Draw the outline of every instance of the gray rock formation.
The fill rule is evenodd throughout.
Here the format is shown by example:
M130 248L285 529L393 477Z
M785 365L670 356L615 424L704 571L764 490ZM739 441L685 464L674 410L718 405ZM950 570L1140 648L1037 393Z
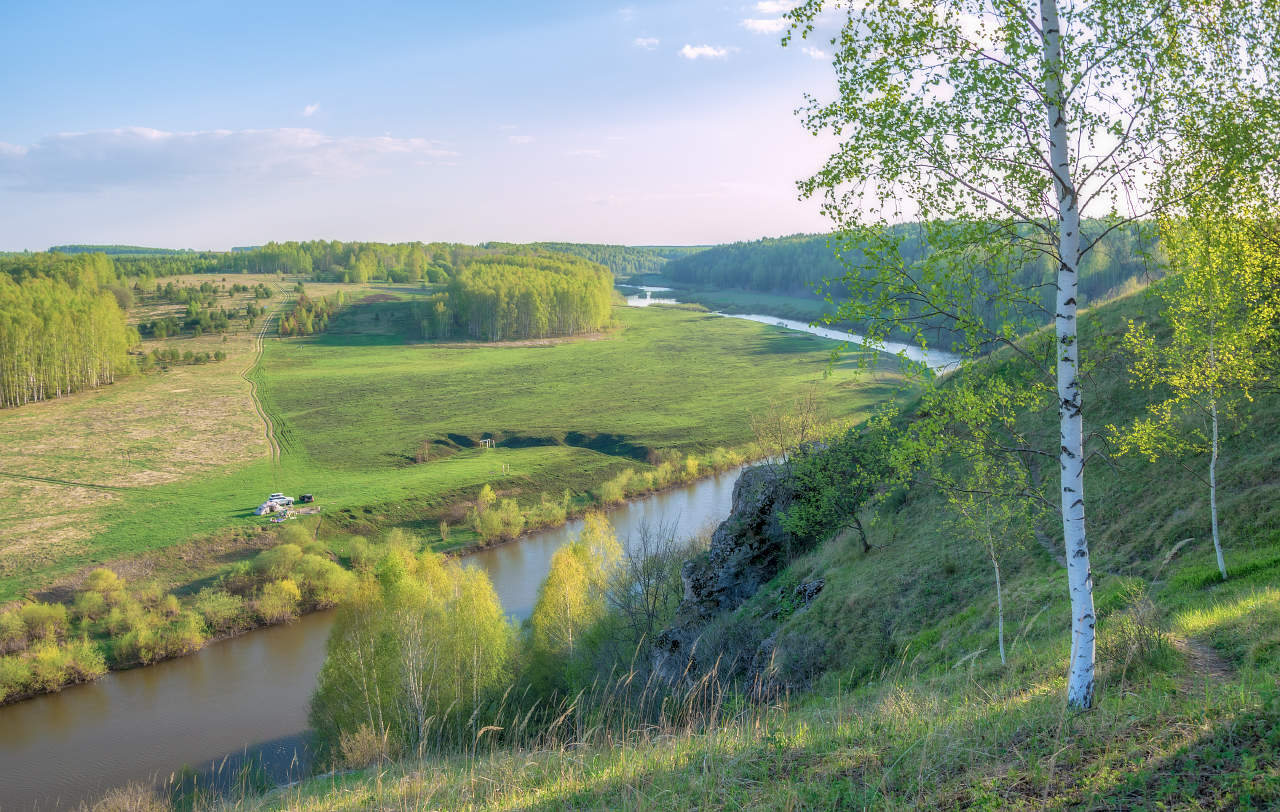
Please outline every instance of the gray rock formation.
M654 668L659 677L675 684L700 672L697 656L697 641L714 617L738 608L783 569L793 555L794 539L781 527L781 517L791 502L791 489L782 468L766 464L745 469L734 486L731 515L714 531L707 553L685 563L682 569L684 595L672 626L661 633L655 642Z

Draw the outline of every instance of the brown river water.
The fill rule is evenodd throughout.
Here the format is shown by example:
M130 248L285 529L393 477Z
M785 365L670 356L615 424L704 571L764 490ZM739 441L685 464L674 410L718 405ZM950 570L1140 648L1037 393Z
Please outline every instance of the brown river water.
M212 644L194 655L144 668L113 673L96 682L0 708L0 812L73 808L110 788L134 781L163 781L185 766L224 777L234 774L247 757L261 759L274 781L299 777L307 770L306 706L322 661L333 612L320 612L295 622ZM607 514L624 544L643 525L672 524L686 537L722 521L729 512L736 470L619 506ZM467 563L486 569L507 612L516 619L527 618L554 551L577 533L581 522L575 522L467 556Z

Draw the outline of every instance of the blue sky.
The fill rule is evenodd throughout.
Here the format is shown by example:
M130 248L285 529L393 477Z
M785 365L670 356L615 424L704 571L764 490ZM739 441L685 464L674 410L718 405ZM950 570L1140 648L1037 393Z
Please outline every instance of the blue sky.
M823 39L781 48L778 18L785 2L683 2L255 3L170 0L164 3L9 3L0 14L0 108L0 249L41 249L55 243L95 241L212 249L279 239L565 240L638 243L718 242L826 228L815 203L796 201L794 181L817 168L831 145L806 133L793 113L806 91L829 94L831 71Z

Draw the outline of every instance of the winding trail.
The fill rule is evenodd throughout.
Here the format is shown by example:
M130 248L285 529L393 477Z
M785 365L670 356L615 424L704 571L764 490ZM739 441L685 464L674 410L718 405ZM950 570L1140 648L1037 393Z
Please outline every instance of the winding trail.
M251 363L242 371L241 376L249 385L251 399L256 413L263 423L273 465L278 465L282 454L282 446L277 438L274 424L261 400L253 374L260 365L264 349L266 335L273 325L277 323L284 307L292 301L292 295L282 286L277 284L276 288L282 295L281 301L273 311L265 316L261 328L256 331L254 338L254 354Z

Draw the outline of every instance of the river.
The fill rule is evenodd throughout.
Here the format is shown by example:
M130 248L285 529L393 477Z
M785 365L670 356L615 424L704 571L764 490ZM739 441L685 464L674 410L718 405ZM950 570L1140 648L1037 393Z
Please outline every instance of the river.
M312 613L293 624L266 629L210 645L194 655L143 668L109 674L101 680L0 708L0 812L73 808L107 789L133 781L163 781L185 765L207 772L221 763L220 776L233 775L246 755L260 756L276 781L298 775L305 764L306 704L320 668L333 612ZM732 488L739 470L735 470L621 505L607 513L621 541L633 539L644 524L673 523L681 536L690 536L724 519L730 511ZM582 522L574 522L470 555L464 561L486 569L507 612L518 620L531 613L537 587L549 569L551 554L579 531Z
M248 756L261 757L276 781L296 775L305 767L306 704L324 657L324 647L334 614L322 611L292 624L268 629L210 645L195 655L140 669L110 674L99 681L0 708L0 811L71 808L109 788L137 780L164 780L186 764L202 771L221 763L224 777ZM686 537L727 517L737 470L625 504L608 513L620 539L627 541L645 523L673 522ZM578 531L581 522L575 522L467 556L467 563L486 569L507 612L519 621L531 612L536 590L548 570L552 553ZM767 315L718 314L805 332L840 341L862 343L858 335ZM956 363L953 355L890 343L884 348L941 370ZM671 288L639 286L643 294L627 297L633 307L676 302L652 295Z
M865 336L824 327L817 327L801 321L763 314L735 314L716 312L714 314L722 317L743 319L810 334L842 342L861 345L866 341ZM958 355L936 350L922 349L917 345L885 340L880 347L884 352L895 355L900 353L911 361L924 364L936 372L946 371L958 365L960 359ZM653 297L654 293L672 292L673 288L641 285L635 287L643 293L626 296L627 305L635 307L646 307L651 305L680 304L678 299L664 297Z

